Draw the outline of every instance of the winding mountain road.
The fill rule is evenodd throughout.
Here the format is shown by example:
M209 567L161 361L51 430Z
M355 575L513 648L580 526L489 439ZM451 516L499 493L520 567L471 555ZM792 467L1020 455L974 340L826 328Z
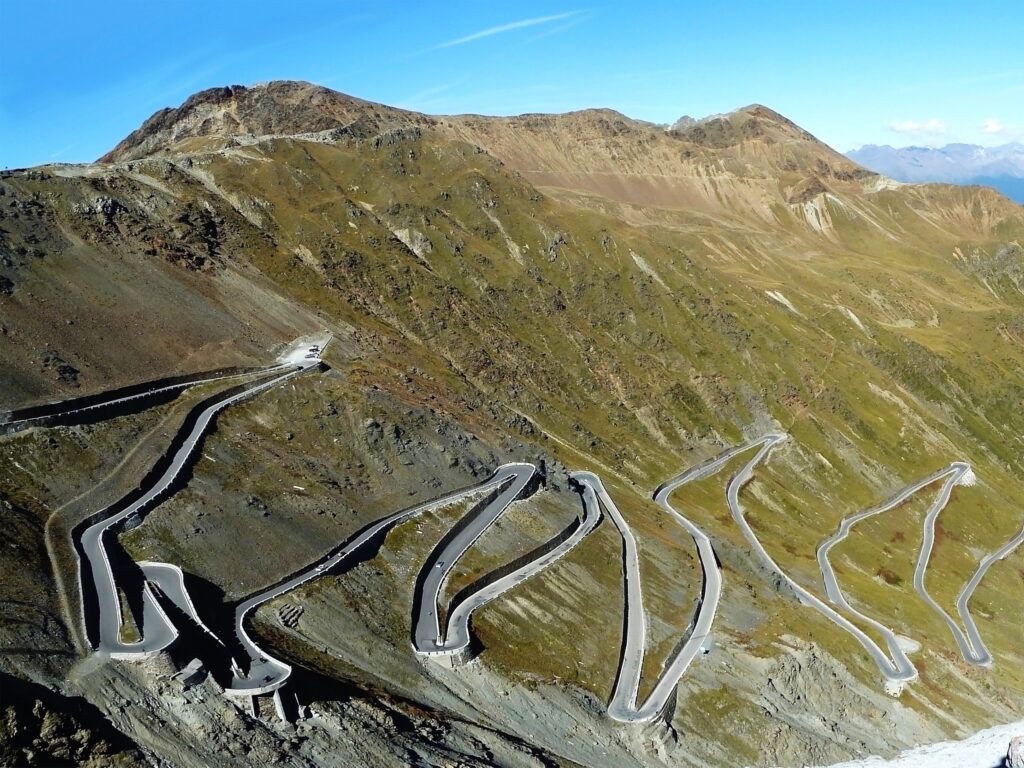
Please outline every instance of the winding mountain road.
M501 466L485 482L392 514L365 527L316 564L293 577L239 604L236 609L234 626L237 641L249 656L248 671L237 670L228 693L235 695L253 695L267 693L284 685L292 668L259 648L245 629L246 616L261 605L335 569L372 542L380 539L394 526L429 509L447 506L484 492L497 490L495 497L460 522L456 535L439 543L421 568L413 611L413 650L423 656L448 656L464 652L470 644L469 620L476 610L549 566L572 549L600 523L600 512L587 506L584 514L538 553L507 573L498 568L464 588L451 600L446 632L442 632L438 618L440 594L446 577L454 565L494 521L519 497L537 472L533 464L513 463Z
M127 643L120 638L123 619L120 600L113 571L104 540L113 527L132 516L146 512L193 460L196 451L216 415L225 408L278 385L320 364L319 357L300 360L286 367L286 372L207 406L199 415L171 458L165 471L148 486L137 499L116 513L88 527L79 541L84 561L82 569L83 590L87 582L93 586L98 605L96 650L117 659L146 657L161 650L176 638L177 631L157 602L149 586L144 586L142 626L138 627L141 640Z
M288 367L287 362L243 372L196 378L156 387L128 395L108 397L86 405L77 406L74 399L69 402L69 407L65 409L59 408L60 403L53 403L54 410L43 415L1 422L0 426L9 431L18 431L49 420L66 418L70 416L85 414L90 411L111 407L137 400L151 397L157 394L183 390L209 383L251 377L276 372Z
M428 556L417 580L419 599L414 607L413 647L417 653L428 655L454 654L465 649L469 643L468 630L463 645L460 638L447 643L440 625L439 610L440 594L447 577L456 563L484 532L522 493L536 472L534 465L523 463L505 464L495 473L496 481L504 486L500 493L486 505L460 520L454 536L443 538Z
M931 484L944 479L942 488L924 518L922 544L915 567L913 582L915 591L947 624L965 660L978 666L991 666L992 658L968 609L968 602L991 565L1007 556L1024 541L1024 529L1002 547L982 560L972 576L957 595L956 606L965 630L928 594L925 582L926 571L930 561L935 539L935 528L939 516L948 504L954 487L960 484L974 483L973 471L967 462L956 462L909 486L882 505L843 519L836 533L818 547L817 557L829 599L883 634L898 667L913 669L891 629L851 607L841 589L829 558L830 550L847 537L855 524L867 518L890 510Z
M917 671L899 642L896 633L889 627L856 609L850 604L839 585L838 580L830 559L831 550L848 537L854 525L861 521L893 509L926 487L943 478L949 478L946 483L953 482L959 477L957 467L953 465L929 476L905 488L883 504L843 519L835 533L819 545L816 555L829 601L843 609L881 634L891 654L891 667L897 671L898 679L907 680L915 678Z
M534 466L527 464L512 464L502 466L489 478L480 484L453 492L441 497L392 514L366 526L344 542L341 546L307 569L277 585L240 603L235 610L234 628L236 639L249 657L247 671L236 670L235 678L226 693L238 695L254 695L271 691L284 684L291 672L291 666L272 657L257 645L245 629L245 620L250 613L264 603L288 592L315 578L319 577L349 560L355 554L384 535L395 525L428 509L447 506L489 489L501 486L529 472L523 483L534 473Z
M958 613L965 626L968 641L974 650L975 658L979 658L979 664L983 666L991 666L992 658L980 635L977 627L968 609L968 604L975 590L989 569L994 563L1004 559L1024 542L1024 526L1019 533L1000 548L983 559L972 576L964 586L958 596L956 602Z
M896 665L866 633L829 605L789 577L767 552L746 520L738 496L740 488L751 478L753 466L762 459L779 443L787 439L787 435L775 433L768 435L751 445L761 444L761 449L752 461L745 466L730 482L727 492L727 499L733 518L750 545L767 567L782 579L793 591L802 603L817 610L838 626L853 635L873 659L886 679L895 682L902 682L916 677L916 671L911 665L909 669Z
M449 602L446 622L441 622L440 594L454 566L498 518L526 491L538 471L532 463L506 463L481 483L391 514L362 528L316 564L237 605L234 617L235 646L246 654L233 660L233 678L225 693L250 696L276 692L291 676L291 666L267 654L252 640L245 627L247 616L260 605L340 566L381 541L393 526L430 508L444 507L485 492L491 495L460 519L427 556L416 581L411 631L413 651L424 657L460 655L471 646L470 620L475 611L551 565L573 549L601 523L603 509L613 521L622 539L625 609L620 660L607 712L612 719L627 723L644 723L662 716L683 675L708 641L722 592L722 575L709 536L670 505L670 496L683 485L717 474L735 457L753 448L760 448L727 483L726 500L733 518L757 556L791 588L801 602L815 609L860 641L888 681L903 682L917 675L893 630L851 607L840 587L828 555L859 521L891 509L930 484L946 479L924 522L924 540L913 580L918 594L944 618L967 661L987 666L993 661L966 606L988 569L1024 542L1024 531L982 561L957 598L957 609L965 630L928 595L924 578L934 545L936 521L956 484L974 481L970 466L960 461L910 486L880 506L845 518L834 535L818 546L817 555L828 599L880 633L892 658L850 620L789 577L769 555L746 520L738 493L787 434L773 433L727 451L676 476L655 489L653 500L693 537L703 573L701 592L686 638L668 658L644 703L637 700L647 640L637 543L629 525L595 473L580 471L569 475L581 494L582 510L571 523L545 543L465 586ZM294 347L273 365L247 373L202 378L82 406L66 413L89 410L188 386L235 378L265 376L231 394L208 401L176 438L165 469L129 504L85 529L79 542L82 559L82 586L93 584L96 600L96 650L115 659L140 659L163 650L178 637L178 630L165 611L168 602L221 645L225 644L202 620L192 602L179 567L165 563L141 562L139 641L122 641L123 616L117 580L106 549L106 539L121 522L148 512L194 459L206 432L219 411L280 384L320 364L320 346Z
M541 547L520 558L521 564L513 569L496 569L459 591L449 603L447 636L438 645L438 649L451 653L460 653L470 645L470 622L472 614L479 608L548 567L572 550L597 527L601 520L600 508L584 501L582 516L577 518L565 529Z
M588 472L575 472L571 477L585 487L585 502L596 506L599 501L614 522L623 542L623 565L626 612L619 669L608 709L609 716L618 721L635 723L652 721L663 713L682 676L701 650L710 634L722 590L721 572L710 540L705 533L671 506L668 498L681 486L715 475L734 457L762 443L763 439L728 450L708 461L687 470L657 488L653 500L691 535L696 545L703 574L701 594L687 640L664 662L661 674L643 703L637 704L643 661L646 654L646 627L636 541L628 524L596 474ZM747 467L750 471L767 456L762 452Z
M967 609L967 604L974 589L980 581L980 577L970 579L957 598L957 606L967 628L967 635L948 612L935 601L926 589L925 576L934 545L937 518L948 503L954 487L962 483L974 483L972 467L966 462L956 462L949 467L950 474L925 517L923 541L914 573L914 588L922 599L945 621L966 662L980 666L991 666L993 662L991 655L981 639L976 626ZM993 561L989 560L987 565L978 568L982 576Z

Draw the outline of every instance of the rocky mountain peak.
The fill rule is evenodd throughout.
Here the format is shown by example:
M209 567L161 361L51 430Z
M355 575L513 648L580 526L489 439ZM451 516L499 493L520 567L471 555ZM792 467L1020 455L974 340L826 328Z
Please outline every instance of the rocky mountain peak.
M817 138L777 112L758 103L728 113L712 115L698 120L687 117L682 118L669 129L681 138L703 145L722 148L731 146L754 139L761 139L769 142L793 140L823 145Z
M668 130L673 131L682 131L694 125L698 122L696 119L688 115L683 115L672 124L669 126Z
M411 119L415 114L358 99L312 83L296 81L273 81L249 87L235 85L208 89L192 95L179 107L159 110L99 161L116 162L136 159L166 150L187 139L206 136L259 135L279 134L288 135L318 132L347 125L358 119L368 119L379 129L382 124Z

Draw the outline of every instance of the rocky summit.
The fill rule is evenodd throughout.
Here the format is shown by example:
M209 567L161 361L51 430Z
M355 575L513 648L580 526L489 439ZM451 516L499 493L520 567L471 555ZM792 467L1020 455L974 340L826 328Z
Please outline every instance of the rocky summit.
M603 109L512 117L430 116L371 103L305 82L211 88L153 116L93 165L49 165L0 173L0 509L5 523L0 668L0 763L201 766L759 766L823 764L955 738L1024 717L1024 546L1024 209L989 188L899 183L865 169L764 105L658 126Z

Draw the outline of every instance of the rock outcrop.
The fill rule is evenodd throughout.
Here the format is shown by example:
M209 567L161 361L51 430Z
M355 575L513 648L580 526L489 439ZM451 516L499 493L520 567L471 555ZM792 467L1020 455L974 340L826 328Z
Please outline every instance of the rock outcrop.
M1024 768L1024 736L1016 736L1011 741L1008 748L1006 760L1007 768Z

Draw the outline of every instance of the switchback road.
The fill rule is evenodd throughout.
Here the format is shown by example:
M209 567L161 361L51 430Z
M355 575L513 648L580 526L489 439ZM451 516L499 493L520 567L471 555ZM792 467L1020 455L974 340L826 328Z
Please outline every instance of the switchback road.
M236 394L208 405L192 423L191 428L171 457L166 469L144 489L139 497L119 511L88 527L82 535L80 545L83 559L82 576L83 589L89 584L95 591L98 612L96 624L97 630L96 649L115 658L130 658L149 655L165 648L177 636L177 632L155 599L148 585L143 590L142 626L138 627L141 640L127 643L120 638L123 619L119 594L104 540L113 527L132 516L146 512L194 459L195 454L215 416L229 406L280 384L318 365L319 358L302 359L287 367L284 372Z

